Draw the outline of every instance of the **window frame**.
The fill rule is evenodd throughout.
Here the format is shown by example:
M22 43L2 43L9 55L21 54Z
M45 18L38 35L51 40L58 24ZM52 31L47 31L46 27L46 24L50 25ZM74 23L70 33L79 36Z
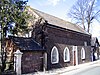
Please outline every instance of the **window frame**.
M52 49L51 54L51 63L54 64L59 63L59 55L58 50L56 46L55 45ZM57 53L56 58L57 59L54 63L52 60L53 55L52 55L54 50L56 50Z
M70 52L68 47L67 46L64 50L63 54L64 62L69 62L70 60ZM65 58L65 53L67 50L67 61Z
M82 60L85 59L86 55L85 57L85 50L82 46L81 53L81 58Z
M29 31L28 36L29 37L33 36L32 35L32 31Z

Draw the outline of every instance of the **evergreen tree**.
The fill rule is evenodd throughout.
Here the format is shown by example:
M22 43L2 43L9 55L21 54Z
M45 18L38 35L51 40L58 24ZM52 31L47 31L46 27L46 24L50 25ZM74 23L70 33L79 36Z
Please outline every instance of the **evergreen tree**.
M26 11L25 12L27 1L19 0L0 0L0 26L1 40L1 51L2 59L1 57L2 61L2 71L4 71L5 67L6 55L3 48L3 41L5 38L7 34L7 30L8 31L12 34L13 34L13 35L18 33L19 32L25 30L23 31L27 30L27 20L29 17ZM15 26L12 26L12 22L14 25Z

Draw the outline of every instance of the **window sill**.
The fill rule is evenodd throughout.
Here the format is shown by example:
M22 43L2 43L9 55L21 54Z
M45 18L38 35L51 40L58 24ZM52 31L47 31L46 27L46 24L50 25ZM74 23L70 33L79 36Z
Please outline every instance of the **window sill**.
M70 60L64 60L64 62L70 62Z
M53 64L57 64L59 62L50 62Z

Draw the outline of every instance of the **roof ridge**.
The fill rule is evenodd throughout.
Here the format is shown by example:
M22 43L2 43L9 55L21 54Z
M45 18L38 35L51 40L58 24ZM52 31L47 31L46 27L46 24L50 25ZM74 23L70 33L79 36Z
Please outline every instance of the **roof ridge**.
M43 13L43 12L33 8L29 6L26 7L29 7L31 9L39 16L43 19L45 20L43 17L36 12L35 11L35 10Z
M41 17L45 20L43 17L33 10L39 11L37 12L42 12L43 13L54 17L63 21L65 21L69 23L74 24L68 21L58 17L50 14L48 13L46 13L42 11L35 9L29 6L29 8L30 8ZM75 25L76 25L76 24L75 23Z
M32 9L37 15L40 16L41 18L44 19L45 21L47 21L49 24L53 24L57 26L62 27L67 29L69 29L74 31L76 31L81 33L89 34L90 35L91 34L86 31L81 26L79 26L80 25L75 24L55 16L41 11L33 8L32 7L28 6L29 8ZM54 18L55 22L53 21ZM48 16L47 18L46 16ZM48 20L50 21L48 22ZM59 23L58 21L60 21ZM63 22L63 25L62 25ZM59 25L56 24L59 24ZM41 14L42 14L42 15ZM57 22L58 22L58 23Z

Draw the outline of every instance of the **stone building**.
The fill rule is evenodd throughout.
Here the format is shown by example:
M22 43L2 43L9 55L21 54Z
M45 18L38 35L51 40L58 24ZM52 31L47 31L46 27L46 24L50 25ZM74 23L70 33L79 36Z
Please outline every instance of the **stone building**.
M69 22L63 20L53 16L37 10L33 9L30 7L28 7L28 10L30 14L36 16L34 23L32 26L31 35L29 32L30 37L23 37L17 38L19 37L13 37L17 40L13 43L16 43L16 47L23 52L22 61L22 69L23 73L43 70L43 68L47 70L58 68L66 67L70 66L74 66L80 64L86 63L91 61L91 35L79 26ZM34 63L36 63L38 64L36 67ZM25 40L26 38L26 42ZM24 43L21 43L22 42ZM34 45L35 44L37 45Z

